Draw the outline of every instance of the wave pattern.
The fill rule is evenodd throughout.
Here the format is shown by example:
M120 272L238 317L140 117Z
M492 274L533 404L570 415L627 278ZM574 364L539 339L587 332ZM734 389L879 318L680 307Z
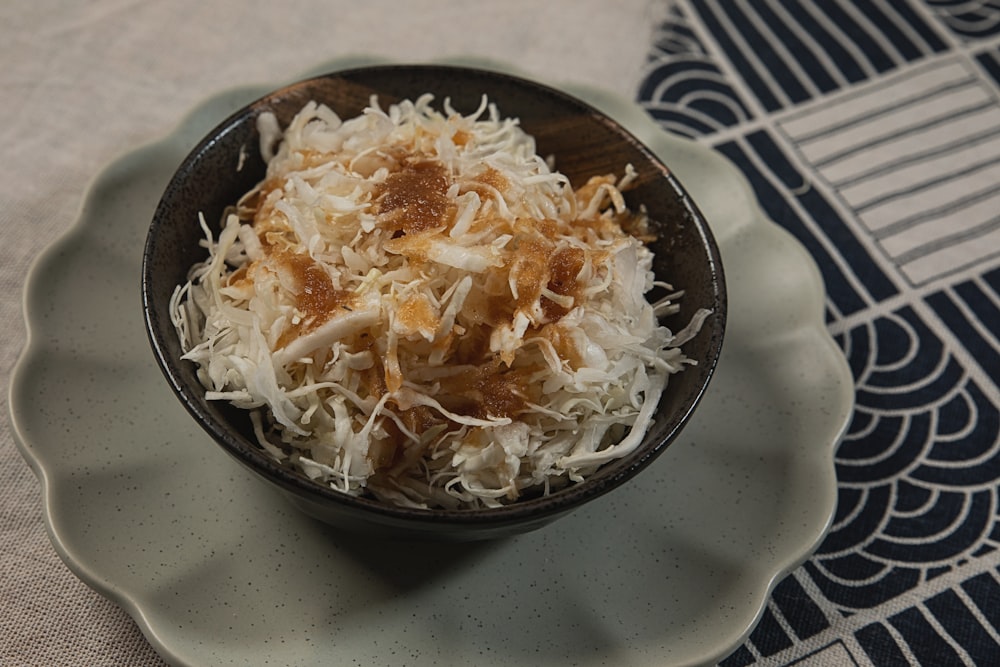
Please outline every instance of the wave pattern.
M925 583L998 551L1000 542L1000 408L964 370L949 347L908 306L837 336L855 376L859 394L855 415L836 457L839 485L838 507L830 532L812 559L778 586L748 643L722 663L723 667L739 667L779 654L797 642L820 636L832 627L831 606L837 616L851 616L891 602ZM971 577L936 594L922 604L895 612L879 621L864 624L855 632L859 647L880 658L892 653L910 657L898 664L951 665L950 657L972 656L975 664L993 664L981 658L994 655L994 636L1000 628L1000 616L996 614L1000 577L995 570ZM978 313L993 316L986 305L996 303L984 295ZM977 284L958 291L986 290Z
M793 234L817 262L827 289L826 318L851 367L856 385L856 410L836 457L839 503L830 532L811 560L777 585L749 641L722 662L723 667L782 663L783 651L801 658L803 642L813 648L816 664L995 664L1000 652L1000 266L996 184L1000 143L1000 47L1000 3L996 0L672 0L638 90L639 101L664 128L709 143L743 171L768 216Z
M644 73L638 95L640 103L665 129L690 138L712 134L723 128L737 125L751 118L749 110L736 92L729 84L722 70L705 48L685 16L675 7L660 27L652 55Z
M987 38L1000 34L1000 7L998 3L985 0L926 0L926 3L952 32L967 40L975 40Z
M657 60L666 65L676 63L677 55L697 56L707 67L719 71L734 71L756 98L756 104L768 113L794 106L944 50L947 45L936 29L906 2L887 3L876 0L857 0L848 4L807 0L692 0L689 4L699 23L719 46L719 52L713 56L698 39L690 21L676 8L659 32L664 36L657 42ZM655 106L664 103L652 93L676 75L675 71L657 64L647 75L639 99ZM670 108L674 114L683 114L688 109ZM738 94L734 91L729 97L738 100Z
M833 527L808 568L826 598L845 608L876 606L970 559L998 548L1000 500L1000 434L998 408L912 308L907 307L849 331L840 337L857 382L857 407L848 435L836 455L840 499Z

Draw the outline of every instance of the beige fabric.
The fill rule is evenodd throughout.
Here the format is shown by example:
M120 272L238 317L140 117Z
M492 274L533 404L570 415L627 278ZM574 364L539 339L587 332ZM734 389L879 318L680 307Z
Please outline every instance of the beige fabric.
M612 1L590 0L474 2L438 0L401 0L261 2L194 0L164 2L45 0L0 2L0 315L0 379L5 387L26 335L20 314L24 276L35 255L73 223L89 183L114 156L164 136L199 101L230 86L284 81L327 61L345 56L372 55L404 62L473 55L506 61L541 79L593 84L632 98L656 21L654 5L644 0ZM0 422L0 665L156 665L160 661L126 613L82 584L59 559L45 534L39 484L13 444L5 393Z

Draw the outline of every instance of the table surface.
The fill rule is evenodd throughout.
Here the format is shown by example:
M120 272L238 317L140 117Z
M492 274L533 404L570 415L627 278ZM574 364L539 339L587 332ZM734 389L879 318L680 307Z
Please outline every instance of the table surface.
M856 411L836 459L840 502L830 533L809 561L778 583L749 640L721 663L725 665L982 665L1000 662L1000 497L1000 389L1000 32L1000 8L996 3L937 0L796 0L578 1L479 3L438 0L343 2L72 2L0 3L0 134L4 157L0 182L0 322L0 377L6 385L26 337L20 297L32 259L73 224L91 181L114 157L163 137L201 100L232 86L283 81L333 58L364 55L404 62L470 55L502 61L540 79L595 86L639 102L665 129L694 139L724 154L746 174L768 216L796 236L815 259L827 287L826 316L829 330L844 351L856 383ZM127 613L80 582L59 559L46 534L38 482L16 447L7 408L0 419L0 665L154 665L161 661Z

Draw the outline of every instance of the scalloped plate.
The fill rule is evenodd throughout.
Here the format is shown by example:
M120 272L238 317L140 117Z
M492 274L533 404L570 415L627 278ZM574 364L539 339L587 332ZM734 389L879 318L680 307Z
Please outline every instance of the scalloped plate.
M837 497L833 455L853 407L852 375L823 323L824 292L818 270L793 237L765 218L737 168L704 146L663 133L638 106L597 89L562 86L622 122L673 169L708 218L722 251L730 298L726 341L715 379L695 417L676 443L631 483L544 529L504 541L465 545L396 545L349 538L300 514L270 489L237 466L194 424L170 392L153 360L143 329L138 289L139 267L148 222L168 178L192 145L220 119L273 87L246 87L202 103L168 138L116 160L95 180L76 225L39 258L28 279L24 303L30 339L13 375L9 405L22 453L42 481L45 510L54 547L82 580L128 610L157 651L176 664L312 664L337 659L338 664L507 665L701 664L722 658L748 636L775 582L808 557L828 529ZM328 71L368 62L352 58L313 70ZM510 69L464 58L463 64Z

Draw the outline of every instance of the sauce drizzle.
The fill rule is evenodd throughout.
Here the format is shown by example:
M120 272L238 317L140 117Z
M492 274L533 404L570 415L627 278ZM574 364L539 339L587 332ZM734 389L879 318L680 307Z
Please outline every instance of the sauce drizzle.
M438 161L423 160L419 161L407 161L399 171L390 174L376 189L377 212L382 216L392 231L410 234L431 230L447 224L452 214L452 206L446 194L450 185L450 180L443 165Z

